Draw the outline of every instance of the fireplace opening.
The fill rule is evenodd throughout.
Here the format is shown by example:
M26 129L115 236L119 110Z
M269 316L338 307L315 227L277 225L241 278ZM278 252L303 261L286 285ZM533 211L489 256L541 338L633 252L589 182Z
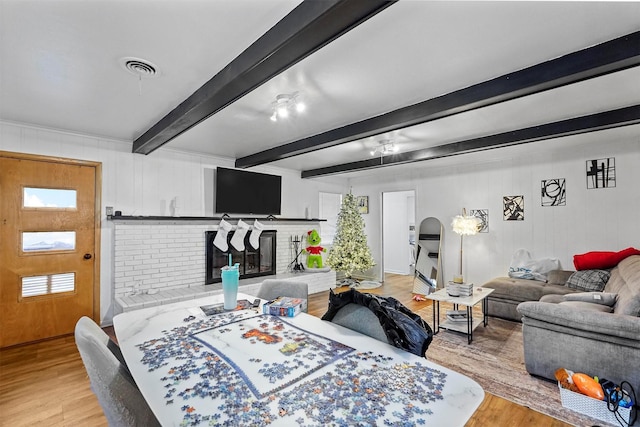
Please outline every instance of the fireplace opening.
M239 263L240 279L256 277L276 274L276 230L265 230L260 234L259 241L259 246L257 249L253 248L249 242L249 236L248 232L244 242L245 251L237 251L230 243L228 249L225 253L213 244L217 231L206 231L206 252L206 284L221 283L221 268L229 264L229 255L231 255L231 264ZM230 242L234 232L230 232L226 240Z

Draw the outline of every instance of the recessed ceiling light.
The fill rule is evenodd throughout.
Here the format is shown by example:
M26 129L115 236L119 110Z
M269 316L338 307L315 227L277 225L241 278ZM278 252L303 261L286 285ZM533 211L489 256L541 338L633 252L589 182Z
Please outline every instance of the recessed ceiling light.
M121 67L130 73L141 78L154 78L159 76L160 72L157 66L149 61L140 58L132 57L124 57L119 59L119 63Z

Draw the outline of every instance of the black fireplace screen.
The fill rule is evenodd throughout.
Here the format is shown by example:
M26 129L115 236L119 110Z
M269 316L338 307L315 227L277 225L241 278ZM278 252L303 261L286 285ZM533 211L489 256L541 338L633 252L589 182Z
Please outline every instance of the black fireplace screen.
M240 279L276 274L276 231L269 230L261 233L259 239L259 246L257 249L253 248L249 242L249 236L247 235L244 242L245 251L237 251L230 243L227 251L223 252L213 244L217 231L206 231L206 284L221 283L221 268L229 264L229 255L231 255L231 264L239 263ZM230 232L227 241L230 242L234 232Z

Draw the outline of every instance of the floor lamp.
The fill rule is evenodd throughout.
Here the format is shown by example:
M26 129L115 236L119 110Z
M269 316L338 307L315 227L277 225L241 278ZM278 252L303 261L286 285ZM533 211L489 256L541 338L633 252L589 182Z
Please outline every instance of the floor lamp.
M473 216L468 216L465 209L463 207L462 214L454 217L451 225L454 232L460 235L460 262L459 275L454 276L454 283L464 283L462 270L463 262L463 237L466 235L474 235L478 233L479 219Z

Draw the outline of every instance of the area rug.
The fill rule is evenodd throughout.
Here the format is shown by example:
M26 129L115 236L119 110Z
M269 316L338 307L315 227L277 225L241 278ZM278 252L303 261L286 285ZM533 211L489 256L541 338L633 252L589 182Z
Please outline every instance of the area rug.
M590 418L563 407L561 403L557 384L531 376L526 372L523 353L521 324L491 317L486 328L481 326L474 331L472 344L468 345L466 335L442 330L436 335L427 352L428 359L472 378L482 386L484 391L573 425L580 426L607 425L601 421Z
M347 287L359 290L367 290L379 288L383 285L381 282L365 280L358 280L350 278L347 278L336 281L336 288Z
M373 289L378 288L382 286L382 282L370 281L361 281L351 285L352 288L360 290L361 289Z

